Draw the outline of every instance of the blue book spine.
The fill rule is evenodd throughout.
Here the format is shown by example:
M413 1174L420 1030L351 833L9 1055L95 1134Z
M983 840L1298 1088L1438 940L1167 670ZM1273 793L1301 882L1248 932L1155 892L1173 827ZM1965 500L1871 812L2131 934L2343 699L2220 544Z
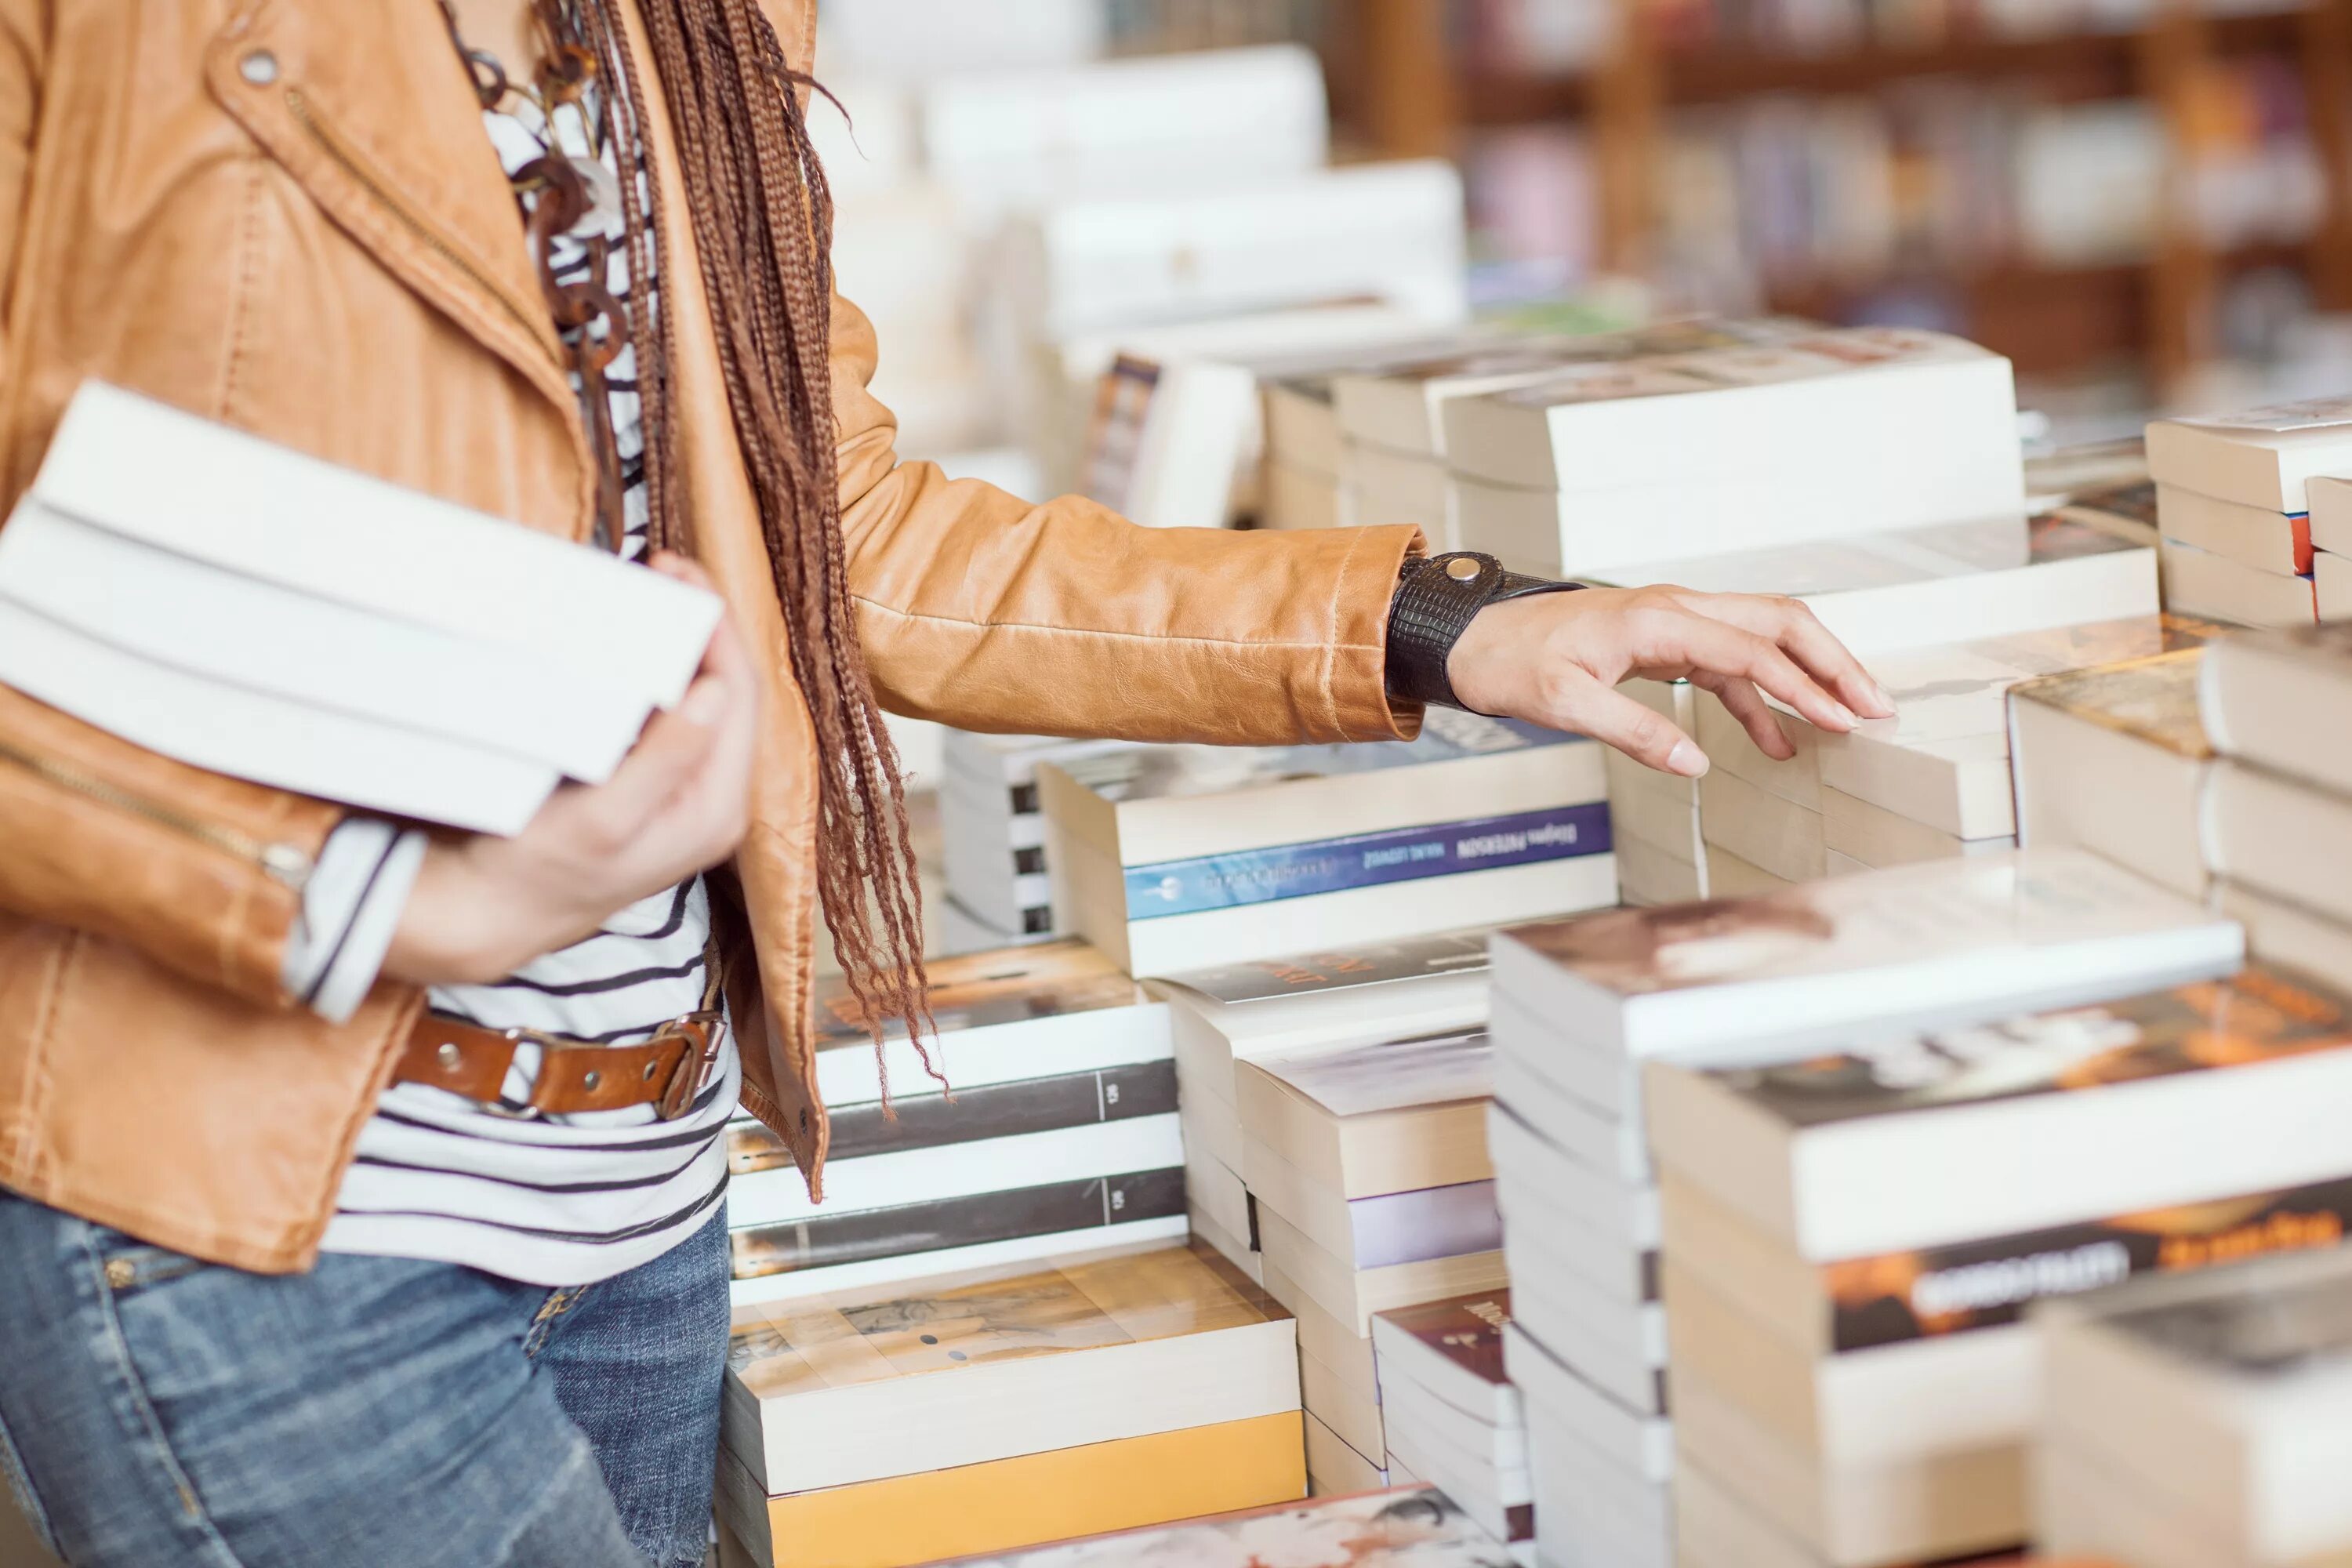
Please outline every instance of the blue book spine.
M1132 867L1126 868L1127 912L1132 921L1455 874L1607 853L1612 847L1607 805L1597 802Z

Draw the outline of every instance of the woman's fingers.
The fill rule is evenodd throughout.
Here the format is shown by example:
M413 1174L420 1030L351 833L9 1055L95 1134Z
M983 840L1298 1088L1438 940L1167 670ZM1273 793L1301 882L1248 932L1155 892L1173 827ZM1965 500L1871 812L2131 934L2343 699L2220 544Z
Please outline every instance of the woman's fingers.
M1693 779L1707 772L1708 761L1696 742L1664 717L1580 671L1559 683L1558 711L1549 721L1558 728L1588 735L1656 770Z
M1679 596L1687 608L1769 638L1790 655L1815 681L1843 700L1847 706L1866 718L1886 718L1895 713L1891 698L1859 661L1801 600L1776 595L1692 594Z
M1679 658L1696 671L1745 678L1820 728L1842 733L1852 731L1858 721L1853 713L1807 673L1771 639L1702 613L1678 607L1674 626L1664 636Z
M1692 677L1693 683L1714 694L1741 725L1767 756L1781 762L1794 758L1797 750L1781 727L1778 718L1752 682L1743 678L1701 672Z

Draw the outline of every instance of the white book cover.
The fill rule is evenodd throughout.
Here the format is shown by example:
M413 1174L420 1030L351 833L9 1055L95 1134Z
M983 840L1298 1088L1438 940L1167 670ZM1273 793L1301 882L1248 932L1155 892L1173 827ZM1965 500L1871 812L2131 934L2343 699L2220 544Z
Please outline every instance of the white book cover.
M2265 407L2233 415L2153 422L2146 430L2149 473L2159 483L2275 513L2308 512L2307 482L2314 477L2352 471L2352 398L2333 397Z
M1887 1026L1939 1026L2230 973L2243 960L2241 928L2084 851L2024 851L1933 862L1832 879L1748 899L1599 913L1498 932L1494 951L1496 987L1553 1022L1561 1041L1636 1058L1700 1051L1721 1060L1836 1040Z

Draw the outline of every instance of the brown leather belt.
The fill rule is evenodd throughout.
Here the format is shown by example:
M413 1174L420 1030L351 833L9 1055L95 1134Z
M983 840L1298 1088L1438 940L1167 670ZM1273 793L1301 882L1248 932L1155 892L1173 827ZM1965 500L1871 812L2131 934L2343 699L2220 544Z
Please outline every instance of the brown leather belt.
M516 1115L609 1110L652 1104L661 1121L674 1120L691 1106L705 1073L718 1055L722 1020L717 1011L702 1011L674 1020L646 1043L620 1046L588 1044L528 1029L494 1030L427 1014L418 1020L394 1070L394 1081L425 1084L497 1106L518 1046L526 1041L541 1046L541 1058L527 1105L501 1107Z

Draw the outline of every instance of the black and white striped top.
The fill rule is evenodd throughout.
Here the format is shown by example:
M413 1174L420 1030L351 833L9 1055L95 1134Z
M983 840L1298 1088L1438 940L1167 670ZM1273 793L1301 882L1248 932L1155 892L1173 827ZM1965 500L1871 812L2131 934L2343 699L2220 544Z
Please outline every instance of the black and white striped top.
M740 1071L730 1033L719 1062L686 1116L663 1124L650 1108L526 1119L424 1085L391 1085L362 1133L322 1245L327 1250L451 1261L534 1284L584 1285L650 1261L704 1225L723 1202L727 1172L720 1131L736 1107ZM435 988L429 1005L438 1013L495 1028L524 1027L580 1040L633 1044L703 1003L711 916L706 889L698 878L621 911L593 937L537 960L497 984ZM348 1017L373 982L425 848L422 836L354 818L334 833L306 890L303 924L287 959L288 984L328 1017ZM551 125L537 106L512 93L484 120L509 174L554 146L572 155L593 155L584 115L560 106ZM608 366L612 413L623 466L628 556L644 553L647 511L634 349ZM523 1043L504 1087L507 1107L523 1105L537 1065L537 1047ZM613 241L607 286L625 300L631 283L617 214L605 227ZM556 244L557 270L577 277L590 263L576 237Z

